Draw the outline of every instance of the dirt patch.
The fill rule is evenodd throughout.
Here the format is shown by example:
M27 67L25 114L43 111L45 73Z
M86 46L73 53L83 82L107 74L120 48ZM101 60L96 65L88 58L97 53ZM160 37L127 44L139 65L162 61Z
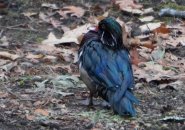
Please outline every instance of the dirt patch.
M185 125L184 121L171 120L167 121L162 121L163 117L174 116L185 118L185 89L183 85L178 88L168 87L161 89L156 82L153 84L148 84L143 81L136 81L136 84L141 83L142 85L133 90L140 101L140 105L136 107L138 114L135 118L116 116L112 111L101 106L102 99L94 99L96 105L90 108L81 104L80 101L88 98L88 90L82 85L81 81L75 81L74 86L77 88L68 88L62 91L70 95L61 96L62 94L53 96L54 87L54 83L51 83L49 79L56 76L54 72L61 75L68 74L67 70L63 68L52 69L45 64L46 63L54 66L60 64L64 65L69 64L63 60L63 57L59 57L61 58L57 63L39 62L33 60L31 65L25 58L15 61L19 65L25 65L26 67L24 75L21 75L21 73L16 66L6 76L11 78L4 82L0 82L0 129L5 130L38 130L36 129L43 130L47 129L56 130L97 129L111 129L130 130L134 129L163 130L183 130ZM39 12L47 10L40 5L45 2L54 3L61 7L68 5L76 5L84 7L84 4L95 5L104 5L109 6L110 2L103 0L86 0L88 1L80 0L75 1L71 0L42 0L38 1L32 0L16 0L10 2L10 4L7 8L0 10L2 17L0 20L0 37L7 36L10 46L3 48L8 50L15 51L24 50L23 53L33 52L37 49L37 45L48 36L49 32L53 32L56 36L61 37L64 33L62 29L57 28L53 28L51 24L43 22L39 19ZM62 25L72 28L87 22L91 12L88 10L83 18L71 18L67 20L62 20ZM184 47L179 47L166 50L178 56L185 57ZM122 19L129 20L135 18L133 17L124 15L113 8L111 8L111 15L116 16L120 15ZM22 14L26 12L33 12L37 14L30 19ZM150 0L148 3L144 2L147 6L158 4L162 0L154 1ZM46 81L45 91L38 89L42 89L42 84L35 84L42 81ZM34 116L36 110L40 110L41 115ZM185 4L183 0L176 0L178 4ZM71 64L71 68L75 69L78 68L76 64ZM94 15L100 14L100 12L96 12ZM57 13L54 17L58 18Z

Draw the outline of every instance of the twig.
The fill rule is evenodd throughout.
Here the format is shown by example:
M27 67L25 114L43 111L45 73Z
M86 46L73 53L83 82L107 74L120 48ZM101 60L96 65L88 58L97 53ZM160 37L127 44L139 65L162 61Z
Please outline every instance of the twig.
M1 38L4 31L3 28L0 32L0 38Z
M178 17L177 20L178 21L182 24L184 24L183 20L179 19Z
M6 87L4 87L8 93L9 93L14 96L14 97L19 98L19 96L11 91Z
M14 93L6 87L4 87L7 91L9 93L15 97L22 101L36 101L32 99L24 99L20 97L20 96L15 93Z
M24 26L26 24L19 24L17 25L10 26L4 27L5 26L0 26L2 28L10 29L11 30L15 30L26 31L30 31L39 32L39 31L33 28L29 29L19 28L16 27Z
M13 28L23 26L26 24L16 24L18 25L6 26L9 28Z
M151 31L149 27L147 23L146 25L148 29L150 33Z
M23 31L27 31L40 32L38 30L34 29L27 29L19 28L15 28L5 27L6 29L15 30Z
M48 97L47 98L46 102L41 106L46 106L51 100L54 94L54 89L50 89L52 90L50 93L50 97L48 92L47 94L46 92L46 96L44 97Z

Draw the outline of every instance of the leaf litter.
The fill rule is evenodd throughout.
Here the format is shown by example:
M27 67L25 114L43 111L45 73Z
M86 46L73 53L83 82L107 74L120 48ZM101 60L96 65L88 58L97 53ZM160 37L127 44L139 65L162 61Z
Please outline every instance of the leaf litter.
M172 19L170 23L157 18L155 12L155 8L147 8L139 2L134 1L114 0L112 6L109 2L101 3L73 4L69 2L45 3L38 1L38 8L33 11L34 7L27 5L29 9L22 10L22 17L29 27L33 27L42 32L47 32L44 37L39 37L33 41L31 32L34 30L28 29L29 33L29 40L24 37L24 41L20 43L17 37L18 32L14 32L14 27L8 26L9 32L3 22L0 25L6 28L0 28L0 47L1 51L0 56L0 115L4 115L0 119L10 125L9 120L16 127L18 123L22 127L53 129L59 129L64 127L72 129L75 128L86 129L160 129L165 125L166 128L183 128L184 119L184 96L185 66L184 62L185 60L183 55L179 56L174 50L179 51L184 45L184 38L185 34L183 20L176 19ZM136 107L138 113L137 117L133 118L122 117L115 115L111 110L107 110L99 105L92 108L88 108L80 105L79 101L88 98L88 92L84 84L79 77L77 62L77 52L81 38L90 28L96 26L99 21L107 16L111 16L117 19L122 26L124 32L123 37L126 45L130 49L136 83L136 87L135 92L140 101L140 105ZM13 20L11 24L26 35L28 33ZM135 19L142 21L138 23L129 16L129 20L123 20L127 17L124 13L134 14ZM136 36L132 36L131 31L141 30ZM24 4L20 5L16 0L14 3L17 7L25 6ZM6 22L7 15L2 15L1 20ZM138 29L133 28L131 24L138 24ZM95 99L100 105L102 101L99 99ZM63 32L58 37L56 33ZM175 122L181 120L181 125ZM9 10L13 10L12 6ZM43 28L38 27L43 26Z

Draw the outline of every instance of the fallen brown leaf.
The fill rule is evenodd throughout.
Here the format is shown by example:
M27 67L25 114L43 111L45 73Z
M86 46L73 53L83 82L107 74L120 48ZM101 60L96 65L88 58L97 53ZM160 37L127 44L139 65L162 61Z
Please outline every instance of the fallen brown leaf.
M136 68L134 71L135 76L139 79L144 79L148 82L156 80L159 81L163 79L175 79L172 77L175 77L173 76L177 74L174 71L170 70L166 70L165 71L164 66L161 65L154 62L145 62L140 64L139 63L139 68Z
M143 18L139 18L140 21L143 22L149 22L155 19L154 18L153 16L147 16Z
M15 59L20 58L20 56L16 54L12 54L8 52L2 51L0 53L0 58L4 58L7 59L5 58L12 60L17 60Z
M49 116L49 112L45 109L36 109L34 112L34 114L46 116Z
M140 10L143 6L139 4L138 4L133 0L128 0L130 1L126 0L115 0L112 2L116 5L118 5L121 10L124 11L131 13L138 14L143 14L143 12L144 11Z
M9 44L9 42L6 36L2 36L4 37L0 38L0 46L7 47Z
M162 22L159 22L155 23L148 23L143 25L139 27L141 31L141 32L152 31L160 27L161 27Z
M156 43L155 45L151 40L146 41L140 42L140 46L141 46L151 49L151 51L155 50L153 49L157 47Z
M139 63L145 61L142 59L141 58L139 55L139 53L136 47L135 48L134 46L130 52L132 64L136 65L137 67Z
M95 13L100 13L104 12L105 8L104 10L104 6L102 6L99 4L95 4L94 6L93 4L90 8L91 11Z
M39 106L45 103L45 101L41 101L39 100L35 102L34 103L33 105L35 106Z
M0 98L6 98L8 95L8 93L0 91Z
M171 32L169 28L167 28L165 24L161 24L161 26L153 30L154 33L156 33L169 34Z
M87 24L80 26L75 29L71 30L68 31L64 33L62 38L60 39L60 43L70 43L74 42L74 43L78 44L81 42L77 40L79 39L79 37L84 34L88 32L88 28L92 26L91 24Z
M138 4L133 0L128 0L130 1L126 0L114 0L114 3L118 5L120 5L118 6L122 9L129 7L133 8L134 9L139 9L143 7L142 5Z
M65 18L69 17L66 15L69 15L73 17L74 16L76 16L78 18L82 17L84 15L85 11L83 8L74 6L67 6L63 8L59 11L58 12L59 14Z
M36 55L29 53L28 53L26 57L26 58L31 59L40 59L44 57L44 55L40 54Z
M48 56L46 56L43 58L44 62L51 63L56 63L58 58L54 56L46 55Z
M56 44L65 43L74 43L78 44L81 42L79 41L78 41L83 34L87 32L88 32L88 28L91 27L91 24L86 24L82 26L80 26L72 30L70 30L66 32L64 32L63 37L59 39L55 37L56 36L52 33L51 32L48 36L48 39L47 39L43 41L42 40L42 44L46 44L48 45L55 46Z
M26 118L31 121L35 120L35 116L31 115L26 115Z
M35 12L25 12L21 14L23 14L23 15L29 18L32 16L34 16L38 14Z

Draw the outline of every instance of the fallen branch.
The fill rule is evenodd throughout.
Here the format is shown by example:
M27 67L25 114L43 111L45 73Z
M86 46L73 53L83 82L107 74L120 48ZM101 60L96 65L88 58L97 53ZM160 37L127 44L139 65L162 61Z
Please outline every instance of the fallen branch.
M178 11L174 9L166 8L165 9L161 9L159 13L159 16L168 16L181 18L185 18L185 11Z
M24 31L28 31L39 32L39 31L33 28L29 29L21 28L21 26L25 26L25 24L17 24L19 25L7 26L8 27L0 26L2 28L3 28L11 30L15 30Z

